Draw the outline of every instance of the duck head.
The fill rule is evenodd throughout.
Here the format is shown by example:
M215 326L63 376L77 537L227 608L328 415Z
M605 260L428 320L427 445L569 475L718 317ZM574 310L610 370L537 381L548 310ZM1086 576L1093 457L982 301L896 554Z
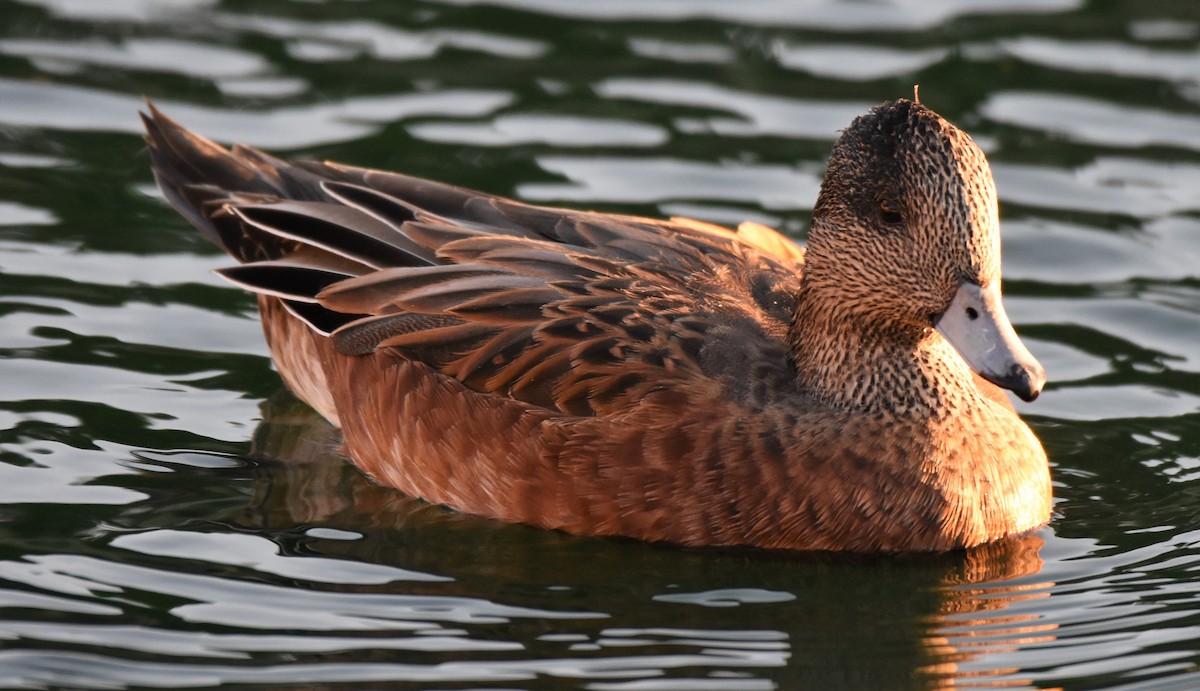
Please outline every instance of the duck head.
M1043 368L1019 340L1001 303L999 222L995 186L986 158L969 136L923 105L905 99L883 104L856 119L835 144L814 213L806 257L805 288L827 294L837 303L835 319L853 320L857 329L884 331L896 338L924 339L935 329L977 374L1029 401L1037 397L1046 379Z

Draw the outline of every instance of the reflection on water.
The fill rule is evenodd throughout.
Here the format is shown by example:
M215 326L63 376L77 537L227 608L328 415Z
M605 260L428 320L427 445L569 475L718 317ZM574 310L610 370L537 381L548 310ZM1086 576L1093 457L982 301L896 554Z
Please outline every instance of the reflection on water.
M1200 70L1200 24L1188 6L1078 2L805 2L462 0L325 2L185 0L0 0L0 351L0 687L284 685L633 689L903 688L960 686L1193 688L1200 684L1200 532ZM376 487L338 458L334 431L277 388L250 299L211 275L218 254L163 205L152 185L135 113L147 95L197 131L286 153L391 168L542 202L734 223L755 219L803 237L829 148L839 129L876 101L909 94L918 82L923 100L970 130L993 161L1003 207L1006 308L1052 378L1041 400L1020 406L1044 441L1054 465L1058 515L1049 529L960 555L880 559L677 548L612 540L585 540L456 514Z

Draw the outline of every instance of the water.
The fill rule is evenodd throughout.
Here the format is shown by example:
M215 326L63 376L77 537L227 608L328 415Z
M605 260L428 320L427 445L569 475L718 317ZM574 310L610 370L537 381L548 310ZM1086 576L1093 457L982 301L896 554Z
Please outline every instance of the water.
M670 689L919 688L954 686L1196 688L1200 678L1200 174L1200 16L1191 2L891 2L453 0L397 3L180 0L0 0L0 686L114 688L272 685L341 687ZM685 549L609 540L585 540L453 514L375 487L337 458L333 432L279 388L249 298L209 273L224 262L154 192L135 114L145 95L195 130L292 154L396 169L536 201L655 215L686 214L720 222L762 221L803 237L827 152L838 129L875 102L909 94L917 82L924 101L970 131L992 159L1002 199L1007 309L1052 380L1042 399L1020 407L1044 441L1054 465L1057 518L1035 536L964 555L915 559L858 559Z

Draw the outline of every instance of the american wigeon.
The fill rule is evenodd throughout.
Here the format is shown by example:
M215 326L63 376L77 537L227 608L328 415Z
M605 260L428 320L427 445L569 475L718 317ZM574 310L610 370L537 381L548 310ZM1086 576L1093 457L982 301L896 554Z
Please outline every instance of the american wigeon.
M882 104L854 121L835 143L804 249L764 225L745 224L736 231L687 219L662 220L535 206L423 179L331 163L282 161L247 147L224 148L179 126L152 107L145 119L154 172L169 203L240 263L220 273L256 294L274 362L290 388L343 432L346 456L377 482L466 512L585 535L610 535L688 544L866 552L937 551L971 546L1037 528L1051 517L1051 489L1046 454L999 387L1032 401L1044 383L1043 370L1018 339L1001 305L999 224L994 184L985 157L968 136L923 105L904 100Z

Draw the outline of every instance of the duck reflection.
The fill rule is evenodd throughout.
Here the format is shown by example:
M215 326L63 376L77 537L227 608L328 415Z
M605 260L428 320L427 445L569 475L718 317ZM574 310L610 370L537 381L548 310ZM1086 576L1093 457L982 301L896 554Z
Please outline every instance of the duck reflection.
M247 529L297 534L315 527L335 528L362 536L352 540L305 538L305 550L454 578L453 584L396 583L387 587L412 592L446 592L536 609L586 610L606 615L602 619L541 621L517 636L531 654L602 656L612 648L627 656L638 643L658 652L704 634L709 653L731 643L711 640L714 631L734 632L742 641L727 662L727 673L747 674L745 667L774 667L749 674L768 677L781 688L885 688L1032 685L1017 669L1003 665L1008 652L1053 641L1055 628L1023 603L1048 597L1053 583L1040 581L1042 537L1038 534L1019 536L956 553L930 556L872 557L730 549L690 549L615 539L581 538L457 513L373 484L340 458L338 431L285 390L263 404L264 420L256 431L250 455L256 462L255 494L235 520ZM774 656L744 656L746 650L775 651Z

